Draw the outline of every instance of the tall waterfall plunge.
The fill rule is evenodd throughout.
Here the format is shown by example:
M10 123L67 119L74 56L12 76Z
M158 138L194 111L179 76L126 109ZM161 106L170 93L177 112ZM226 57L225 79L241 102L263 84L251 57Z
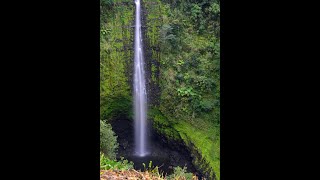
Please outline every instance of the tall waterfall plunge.
M141 20L141 14L140 16L141 9L140 4L140 0L135 0L136 7L135 22L135 32L134 39L135 37L134 46L134 105L135 137L135 151L136 155L140 156L144 156L148 154L146 146L147 146L147 134L146 127L147 129L146 114L146 106L147 102L146 89L145 77L144 64L144 59L142 43Z

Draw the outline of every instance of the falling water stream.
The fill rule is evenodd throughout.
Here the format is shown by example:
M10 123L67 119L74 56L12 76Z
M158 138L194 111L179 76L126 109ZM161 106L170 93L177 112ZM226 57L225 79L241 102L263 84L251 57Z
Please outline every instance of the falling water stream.
M172 174L173 172L172 167L178 166L182 167L186 165L191 173L196 171L192 164L192 158L186 149L176 144L175 148L171 148L162 137L155 132L152 127L148 128L147 121L147 99L146 82L144 66L144 57L141 24L141 7L140 0L135 0L136 9L135 10L135 22L134 45L134 75L133 80L134 98L134 122L124 119L116 121L111 121L113 122L112 126L118 137L119 144L118 159L122 157L134 162L134 169L142 169L144 168L143 164L146 164L152 161L152 165L160 167L161 172Z
M146 103L147 105L146 90L145 76L144 65L144 59L142 43L141 21L141 17L140 12L141 14L140 0L135 0L136 8L135 19L134 52L134 105L135 137L135 154L142 157L148 155L147 148L147 139L146 130L147 126L146 117Z

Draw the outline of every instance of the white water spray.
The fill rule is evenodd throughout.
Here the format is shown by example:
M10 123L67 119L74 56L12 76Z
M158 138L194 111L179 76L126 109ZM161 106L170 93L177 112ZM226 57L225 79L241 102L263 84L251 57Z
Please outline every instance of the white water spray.
M144 156L148 154L146 147L147 146L146 133L146 127L147 129L146 120L146 106L147 102L146 93L145 74L144 69L144 60L142 43L141 20L140 11L141 13L140 0L135 0L136 8L135 25L134 58L134 105L135 137L135 151L136 155L140 156Z

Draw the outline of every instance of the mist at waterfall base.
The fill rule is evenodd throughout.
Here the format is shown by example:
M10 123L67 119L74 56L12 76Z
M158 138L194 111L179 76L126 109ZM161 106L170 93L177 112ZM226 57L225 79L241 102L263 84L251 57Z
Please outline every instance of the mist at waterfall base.
M138 156L143 157L149 154L147 150L147 142L146 135L147 131L146 130L147 126L146 115L146 106L147 102L146 93L145 74L144 67L144 58L142 42L141 22L141 18L140 13L141 13L140 0L135 0L136 8L135 20L134 51L134 109L135 133L135 154Z

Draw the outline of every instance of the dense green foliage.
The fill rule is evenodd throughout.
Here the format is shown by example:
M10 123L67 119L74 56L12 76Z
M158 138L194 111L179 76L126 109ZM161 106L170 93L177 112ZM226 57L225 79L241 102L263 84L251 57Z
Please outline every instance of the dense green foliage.
M117 137L113 131L111 125L104 122L100 120L100 152L103 152L106 157L110 159L115 159L116 157L117 147L118 149Z
M152 47L158 47L158 51L152 49L152 53L153 65L159 64L159 77L156 76L156 71L152 71L152 81L159 86L161 90L159 106L154 106L150 116L154 121L154 126L160 133L164 134L171 139L182 139L186 144L195 145L203 159L196 159L198 165L202 165L204 160L212 168L217 179L220 177L220 36L220 2L216 0L176 0L172 1L162 0L144 0L145 7L147 11L147 30L148 44ZM207 167L202 167L208 171Z
M220 50L219 29L219 2L214 0L198 1L168 1L168 3L159 0L145 1L146 7L148 11L148 35L151 46L160 45L160 50L159 55L154 57L159 61L160 69L159 85L161 89L161 96L160 109L162 112L175 118L190 120L206 120L216 124L220 123ZM158 16L158 21L152 20ZM157 55L157 52L152 53Z

